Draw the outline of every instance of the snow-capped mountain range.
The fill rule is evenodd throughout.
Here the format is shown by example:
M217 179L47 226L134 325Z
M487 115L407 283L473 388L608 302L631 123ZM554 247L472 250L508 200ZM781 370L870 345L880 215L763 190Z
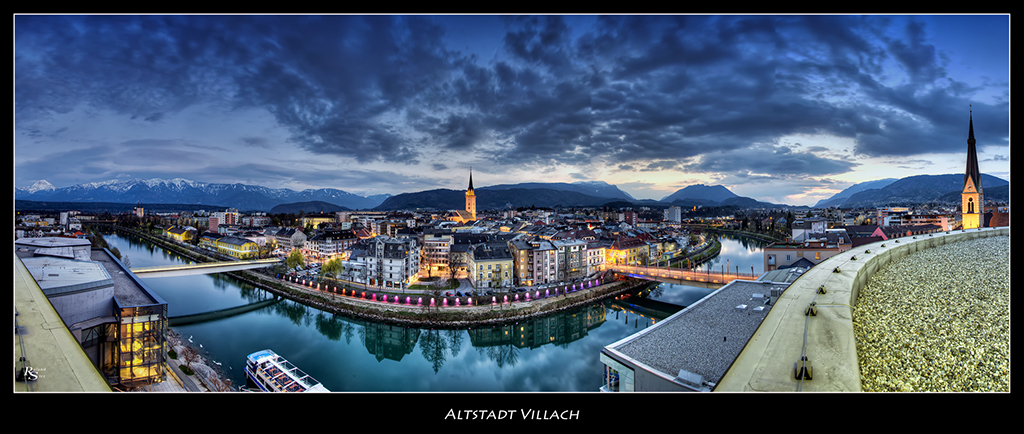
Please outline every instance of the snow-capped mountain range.
M369 209L378 205L391 195L377 195L366 197L336 189L325 188L297 191L289 189L274 189L256 185L208 183L179 178L167 180L155 178L146 179L114 180L81 184L57 189L45 180L38 181L29 187L15 188L15 199L38 201L141 203L217 205L251 211L268 211L276 205L298 202L321 201L352 209Z

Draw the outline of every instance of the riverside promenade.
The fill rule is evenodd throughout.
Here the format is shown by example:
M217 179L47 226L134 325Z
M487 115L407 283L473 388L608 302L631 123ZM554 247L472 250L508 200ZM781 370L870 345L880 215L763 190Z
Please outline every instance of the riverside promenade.
M326 287L289 279L273 279L253 273L262 280L254 283L286 297L323 310L379 321L413 325L462 327L478 324L497 324L542 315L588 304L648 286L651 282L635 278L615 279L603 277L542 288L532 288L517 292L499 293L494 295L469 297L443 296L439 297L426 290L407 290L403 293L380 292L358 287Z

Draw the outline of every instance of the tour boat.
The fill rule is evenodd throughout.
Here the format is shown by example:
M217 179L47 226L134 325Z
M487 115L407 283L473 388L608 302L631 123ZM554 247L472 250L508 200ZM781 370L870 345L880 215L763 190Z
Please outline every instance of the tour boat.
M249 385L257 387L260 391L273 392L330 392L322 384L296 367L273 351L266 349L248 355L245 370Z

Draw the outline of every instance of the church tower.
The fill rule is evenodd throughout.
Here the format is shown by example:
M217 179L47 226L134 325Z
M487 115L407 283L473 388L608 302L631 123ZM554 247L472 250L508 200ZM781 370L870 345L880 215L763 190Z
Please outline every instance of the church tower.
M962 228L967 229L980 228L984 225L983 194L981 176L978 166L978 162L976 152L976 143L973 130L973 116L971 113L969 128L967 162L962 193Z
M466 212L474 222L476 219L476 199L472 179L472 171L470 171L469 186L465 194L466 200Z

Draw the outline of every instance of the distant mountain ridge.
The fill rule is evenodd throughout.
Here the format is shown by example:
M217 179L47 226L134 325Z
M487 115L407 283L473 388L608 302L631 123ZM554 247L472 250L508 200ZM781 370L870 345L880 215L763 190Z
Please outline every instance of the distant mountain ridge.
M478 188L475 190L498 190L521 189L550 189L574 192L589 196L603 198L611 198L624 199L630 201L637 201L634 197L615 186L602 181L581 181L573 183L542 183L536 182L512 184L504 184L494 185Z
M242 184L212 184L177 178L170 180L155 179L97 182L56 189L46 181L40 181L29 187L15 189L15 199L42 202L94 203L98 202L195 205L214 204L246 211L295 212L286 210L303 210L307 212L347 210L389 210L416 209L444 211L465 209L465 190L440 189L393 195L361 196L335 189L310 189L298 191ZM602 182L548 183L505 184L476 188L478 210L489 210L528 207L599 207L609 203L659 207L672 206L689 207L733 206L739 208L810 208L803 206L774 204L736 195L724 186L696 184L680 189L660 200L638 200L613 185ZM814 207L867 207L934 202L955 202L963 181L963 174L917 175L896 180L884 179L856 184L819 203ZM992 198L1008 196L1007 181L983 173L982 184L984 189L992 189Z
M168 180L155 178L147 179L115 180L75 185L70 187L56 188L42 180L28 188L15 188L15 199L36 201L65 202L95 202L185 204L219 204L245 211L269 211L275 206L288 203L320 201L351 209L369 209L377 206L391 195L360 196L340 190L327 188L297 191L289 189L274 189L256 185L211 183L200 182L179 178Z
M332 213L342 211L352 211L349 208L322 201L309 201L307 202L302 202L282 204L274 206L269 212L272 214L279 214L292 213L296 214L303 212L308 214L327 213Z
M880 188L869 189L855 193L841 203L841 207L845 208L882 206L893 205L910 205L936 202L949 201L943 198L953 197L955 202L959 200L959 193L963 187L964 174L945 174L943 175L919 175L902 178ZM1009 185L1008 181L986 174L981 174L982 190Z
M573 191L550 188L514 188L507 186L498 189L486 188L475 188L477 210L488 210L511 209L534 206L541 207L563 206L568 207L585 207L598 206L616 199L592 196ZM390 197L374 210L389 211L407 209L436 210L440 211L465 209L465 190L438 189L411 193L404 193Z
M678 190L672 194L665 197L660 201L665 202L673 202L677 200L687 200L687 199L720 203L726 200L740 197L721 185L708 186L703 184L694 184Z
M507 184L475 188L478 210L493 210L534 206L541 207L597 207L612 203L617 207L623 204L660 207L675 205L683 207L700 206L735 206L741 208L770 208L783 206L736 195L722 185L708 186L700 184L687 187L661 200L637 200L617 187L603 182L563 183L533 183ZM443 210L460 210L465 208L465 190L438 189L396 195L383 202L376 210L385 211L404 209Z
M852 195L859 192L871 189L879 189L888 185L897 180L896 178L885 178L885 179L863 182L855 184L849 187L827 199L821 200L814 205L814 208L826 208L836 206L840 206L844 202Z

